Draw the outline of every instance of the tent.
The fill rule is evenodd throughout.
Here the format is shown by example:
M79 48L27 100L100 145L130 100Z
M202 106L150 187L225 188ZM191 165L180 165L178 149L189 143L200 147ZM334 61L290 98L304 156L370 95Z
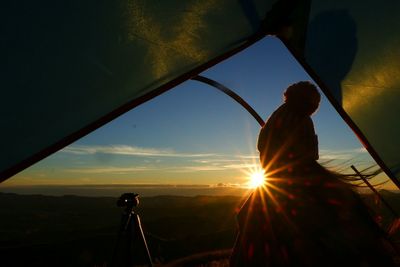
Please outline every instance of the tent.
M324 92L332 104L361 140L366 148L395 184L400 188L400 138L400 128L397 117L400 113L400 40L399 1L366 0L361 2L342 0L242 0L235 1L199 0L176 1L136 0L60 0L19 1L5 0L1 10L2 30L0 46L2 72L0 81L2 93L0 111L2 126L0 142L0 182L5 180L18 172L94 130L127 111L157 96L245 48L267 35L275 35L280 38Z

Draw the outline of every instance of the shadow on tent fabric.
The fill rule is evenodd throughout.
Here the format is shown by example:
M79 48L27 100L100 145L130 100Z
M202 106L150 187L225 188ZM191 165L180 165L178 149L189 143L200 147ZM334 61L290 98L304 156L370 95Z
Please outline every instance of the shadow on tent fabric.
M351 69L358 49L357 31L357 27L356 23L349 13L342 8L337 10L333 10L321 12L314 17L309 25L307 33L305 49L305 57L307 62L330 90L330 91L341 106L342 104L342 92L341 83Z

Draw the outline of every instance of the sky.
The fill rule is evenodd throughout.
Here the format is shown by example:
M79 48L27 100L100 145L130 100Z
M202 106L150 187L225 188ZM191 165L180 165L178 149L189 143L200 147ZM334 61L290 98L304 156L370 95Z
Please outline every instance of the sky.
M187 81L165 93L137 107L81 139L16 175L0 185L2 187L24 185L77 185L112 184L151 184L233 186L243 185L247 182L249 171L259 166L256 142L260 127L255 119L245 110L229 97L209 86L195 81ZM240 53L205 71L202 75L218 81L237 93L246 101L265 119L282 103L282 94L285 88L297 81L311 79L277 38L267 37ZM375 163L349 128L333 108L323 95L320 108L313 118L316 132L318 136L321 161L334 160L330 165L345 166L352 164L361 169ZM385 175L381 175L379 181L388 179ZM394 186L389 182L386 187L390 189Z

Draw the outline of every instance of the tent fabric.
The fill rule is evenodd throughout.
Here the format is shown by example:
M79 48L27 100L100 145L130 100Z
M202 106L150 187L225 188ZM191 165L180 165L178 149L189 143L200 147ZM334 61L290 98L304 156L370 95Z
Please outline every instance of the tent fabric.
M399 121L400 109L398 103L400 99L400 30L400 21L398 15L400 11L400 1L386 1L368 0L360 2L356 1L324 1L320 0L312 2L306 36L304 60L319 78L333 97L334 104L341 107L358 128L365 138L367 149L375 152L397 185L399 185L400 173L400 156L399 152L400 144L400 125Z
M200 0L175 1L139 0L60 0L18 1L6 0L2 5L1 13L2 31L0 47L2 69L0 83L2 90L0 117L3 126L0 141L0 182L40 158L54 151L54 144L68 144L89 131L81 131L91 125L91 130L116 117L115 111L124 106L134 107L133 103L139 104L156 95L162 87L170 88L173 81L240 47L261 32L278 35L285 42L316 80L340 113L359 135L375 158L394 181L400 186L400 154L396 152L400 144L400 126L398 122L400 91L400 21L396 18L400 11L400 1L390 1L366 0L361 2L341 0L242 0L234 1Z
M149 93L189 71L241 45L258 31L261 23L274 1L240 1L194 0L183 1L133 0L68 0L54 1L46 0L32 1L28 0L16 1L8 0L2 4L2 33L0 45L2 63L0 118L3 124L0 142L1 153L0 164L1 181L13 174L15 167L44 151L51 146L122 106Z

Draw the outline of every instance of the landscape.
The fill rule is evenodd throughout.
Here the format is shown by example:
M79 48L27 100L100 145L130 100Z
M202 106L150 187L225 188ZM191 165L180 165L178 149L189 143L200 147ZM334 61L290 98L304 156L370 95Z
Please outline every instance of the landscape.
M119 196L113 197L87 197L71 195L58 196L26 195L11 193L0 193L0 256L2 260L2 266L110 266L116 244L123 208L117 207L116 203ZM242 195L208 196L185 196L158 195L139 198L140 202L134 211L140 215L143 228L153 261L156 265L189 266L227 266L230 250L234 244L237 231L235 216L246 197ZM387 229L393 218L389 210L371 194L362 194L363 199L372 209L383 228ZM381 194L396 211L400 208L400 194L382 190ZM133 255L139 262L144 260L133 251ZM398 232L391 237L399 240ZM122 248L116 255L125 254ZM137 254L144 254L136 249Z
M9 193L0 193L0 256L2 260L2 266L109 266L114 249L123 209L116 206L117 198L107 197L96 197L64 196L58 197L38 195L20 195ZM174 196L140 197L140 203L136 210L142 221L142 225L154 262L165 263L184 257L203 252L227 249L231 248L235 240L235 214L242 200L240 196L198 196L194 197Z
M400 1L301 1L279 0L230 1L200 0L175 1L139 0L109 1L23 1L6 1L2 6L1 61L2 77L0 159L0 267L26 266L89 267L144 266L151 261L157 266L233 267L252 266L400 266L400 123L400 30ZM361 200L347 187L354 187Z

